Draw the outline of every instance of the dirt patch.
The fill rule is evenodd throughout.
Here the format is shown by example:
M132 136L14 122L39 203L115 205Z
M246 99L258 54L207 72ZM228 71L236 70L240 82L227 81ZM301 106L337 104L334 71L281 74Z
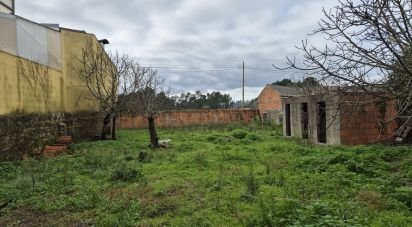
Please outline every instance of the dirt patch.
M25 206L12 210L7 213L0 213L0 226L17 226L21 227L42 226L57 226L80 227L84 227L92 225L88 223L79 222L79 217L84 213L71 214L67 215L65 212L45 213L38 211L33 208L29 206Z
M53 218L54 217L49 214L42 213L33 209L30 207L22 207L15 210L11 211L7 214L2 214L0 220L0 226L19 226L24 227L35 226L39 226L43 225L53 219Z

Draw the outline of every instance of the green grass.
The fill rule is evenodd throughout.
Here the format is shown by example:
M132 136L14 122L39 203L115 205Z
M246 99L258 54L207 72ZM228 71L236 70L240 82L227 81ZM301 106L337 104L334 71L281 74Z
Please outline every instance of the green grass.
M11 200L8 206L0 211L0 226L15 225L57 225L70 226L82 224L100 226L311 226L412 226L412 147L389 147L380 145L351 147L335 146L313 146L282 138L277 129L231 126L226 128L214 129L197 128L185 129L159 130L159 137L172 139L173 148L151 151L148 147L148 136L145 130L120 130L118 140L82 143L74 145L68 153L55 159L30 160L0 164L0 202ZM139 162L139 154L143 149L148 153L144 162Z

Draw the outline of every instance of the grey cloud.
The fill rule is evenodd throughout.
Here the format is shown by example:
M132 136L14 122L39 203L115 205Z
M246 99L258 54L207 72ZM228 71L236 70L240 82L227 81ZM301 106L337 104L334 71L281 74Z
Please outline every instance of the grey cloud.
M55 0L41 1L19 0L17 4L17 13L26 18L40 22L52 22L59 23L63 26L84 30L110 40L112 49L116 49L136 57L142 64L154 66L165 65L240 65L243 60L250 66L261 68L270 68L272 64L281 65L285 63L285 56L299 56L299 52L293 47L300 44L301 40L317 26L317 21L321 16L321 6L332 7L336 0L222 0L120 0L116 1L90 0ZM174 87L179 90L233 90L240 86L241 71L237 69L225 70L213 70L202 68L197 70L159 69L160 74ZM300 75L291 75L284 72L272 72L247 69L246 73L247 77L247 86L254 87L262 87L267 83L283 78ZM320 38L316 40L318 44L323 42Z

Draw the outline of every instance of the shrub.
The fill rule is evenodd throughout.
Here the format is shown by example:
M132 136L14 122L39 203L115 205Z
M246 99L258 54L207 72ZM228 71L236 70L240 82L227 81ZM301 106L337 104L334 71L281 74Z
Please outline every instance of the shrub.
M261 126L261 124L260 120L255 121L254 119L248 126L248 130L250 131L254 131L258 130Z
M283 172L281 171L280 171L273 174L267 174L269 175L265 176L264 181L265 184L273 186L284 187L286 182L286 178Z
M232 133L231 133L234 138L238 139L242 139L247 138L245 137L249 134L245 131L240 129L235 129L237 130L233 130Z
M252 134L248 134L246 138L252 141L262 141L261 137L259 136L255 133L250 133Z
M276 200L273 198L269 198L269 201L262 200L264 199L259 200L259 209L257 213L250 216L248 218L246 221L246 226L294 226L293 223L297 219L296 215L296 211L299 206L299 201L291 199L286 199ZM295 226L301 226L300 224Z
M98 219L97 226L138 226L139 221L141 218L141 207L139 202L133 199L125 198L119 198L114 200L107 204L107 207L105 207L104 212L100 214Z
M252 170L250 170L249 174L244 177L243 180L245 183L247 188L246 195L256 196L258 192L260 186Z
M234 123L231 123L227 126L227 130L229 131L233 131L241 128L244 126L239 122L232 122Z
M379 210L384 209L385 202L382 197L382 194L378 192L372 191L359 191L356 196L357 201L358 201L372 209L374 209Z
M195 155L194 160L194 162L198 164L199 166L206 167L208 166L208 161L206 156L204 152L199 152Z
M71 211L80 211L95 208L101 203L102 199L100 193L101 193L96 185L83 185L81 189L78 189L78 193L77 191L73 196L68 197L67 201L67 205Z
M233 138L228 136L220 135L213 135L211 136L210 136L206 138L208 141L209 142L217 144L226 144L231 142L232 140L233 142Z
M22 176L18 178L17 177L16 184L16 189L21 190L19 191L27 193L30 192L32 189L33 183L31 178L28 176Z
M220 136L218 135L209 135L211 136L207 136L206 139L206 140L210 142L214 142L217 141Z
M393 193L390 195L399 201L403 203L408 207L411 209L412 209L412 199L411 201L412 195L412 187L404 186L406 187L401 187L396 189L394 193Z
M85 160L85 164L88 168L93 169L108 169L113 163L114 159L113 155L109 152L100 150L91 150L93 151L88 151L84 153Z
M137 182L142 180L144 176L142 172L142 169L138 168L134 168L129 166L124 163L122 163L113 171L111 179L114 181L133 182Z
M330 159L329 160L327 163L331 165L340 164L344 164L352 158L352 156L351 158L348 154L344 154L340 153L334 156Z

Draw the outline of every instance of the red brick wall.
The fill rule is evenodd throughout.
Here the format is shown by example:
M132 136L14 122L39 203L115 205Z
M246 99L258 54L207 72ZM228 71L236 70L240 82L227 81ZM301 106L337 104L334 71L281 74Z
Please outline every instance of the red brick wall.
M396 121L392 121L383 128L382 132L379 126L381 121L382 122L388 121L396 115L396 101L389 101L385 103L383 110L377 103L372 103L360 105L352 105L348 104L342 109L340 123L341 127L340 131L341 137L341 143L347 145L353 145L366 144L385 140L392 137L395 133L398 127ZM344 96L345 101L354 101L355 97ZM363 97L361 101L371 100L372 97Z
M185 127L199 125L209 125L228 124L234 122L240 121L244 123L248 123L252 121L252 119L258 115L256 110L245 110L229 109L227 110L202 110L180 111L169 111L162 114L157 118L156 122L156 126L164 128L173 127ZM121 117L118 122L118 127L122 129L139 128L147 128L147 120L141 117Z
M270 85L267 85L263 90L259 96L257 100L257 108L259 112L260 116L261 115L269 110L281 110L282 108L281 96L278 92L273 90Z

